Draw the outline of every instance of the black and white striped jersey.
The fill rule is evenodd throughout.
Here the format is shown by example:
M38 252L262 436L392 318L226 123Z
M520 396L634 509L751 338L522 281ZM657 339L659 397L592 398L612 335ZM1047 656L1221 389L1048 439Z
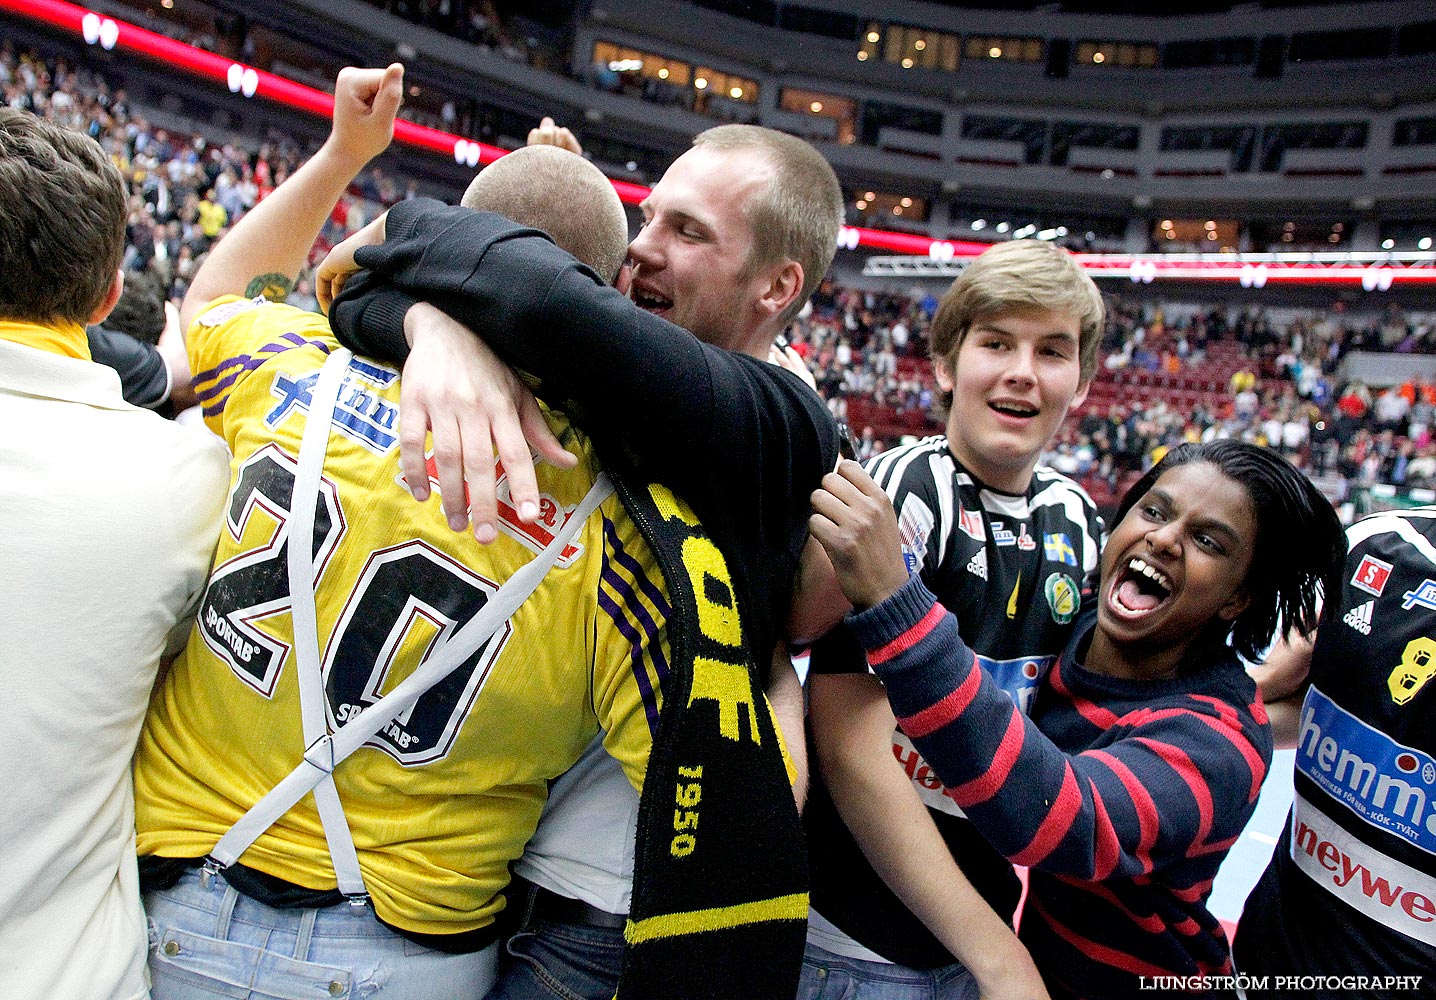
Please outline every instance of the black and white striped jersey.
M1074 481L1046 467L1036 468L1027 492L1015 495L990 489L959 464L941 435L888 451L867 463L868 471L891 498L898 516L905 562L957 619L962 636L994 679L1026 710L1041 678L1066 643L1084 599L1095 592L1104 530L1093 502ZM903 965L929 969L956 961L881 882L842 823L816 774L806 814L813 874L812 907L864 949ZM893 749L969 879L1000 914L1011 915L1021 890L1011 867L975 831L905 735L894 730ZM841 628L814 646L811 664L813 673L847 673L868 669L861 650Z

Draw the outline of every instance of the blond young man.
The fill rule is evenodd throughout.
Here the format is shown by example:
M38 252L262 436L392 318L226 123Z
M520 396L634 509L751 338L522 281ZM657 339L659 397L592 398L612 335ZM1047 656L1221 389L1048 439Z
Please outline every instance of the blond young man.
M673 164L642 205L646 224L628 251L634 266L632 304L595 287L530 239L495 225L413 205L390 213L387 245L357 254L394 288L346 287L332 312L337 328L363 350L397 359L409 353L403 333L413 335L414 352L404 370L424 419L465 453L461 468L438 472L451 522L486 534L485 461L494 452L489 431L455 404L471 391L451 353L433 351L416 309L396 324L415 297L433 300L477 331L504 360L542 380L542 396L577 401L596 443L632 458L637 474L661 480L689 500L735 568L738 603L756 622L748 645L764 676L783 627L808 519L807 493L836 459L836 435L820 399L795 376L766 364L774 340L816 287L833 258L841 213L841 193L831 169L813 147L787 135L751 126L721 126L707 131ZM521 902L524 926L508 946L513 959L492 996L507 999L561 995L608 999L623 961L625 913L636 919L644 888L635 875L634 827L641 822L640 803L601 750L595 748L556 785L538 833L515 870L535 887ZM801 703L790 665L779 660L769 690L791 750L801 749ZM762 972L764 950L779 932L770 927L751 939L746 960ZM709 996L714 987L691 974L673 995ZM463 508L459 471L474 485L472 512Z
M1100 293L1067 253L1042 241L1016 241L995 246L971 263L941 301L930 335L938 385L951 397L945 434L885 452L866 466L899 511L905 561L956 615L988 671L1023 706L1063 645L1096 575L1103 528L1091 501L1075 483L1038 464L1038 457L1072 408L1082 403L1096 366L1104 314ZM800 998L831 998L855 983L860 997L902 997L919 988L941 998L1043 995L1035 968L1010 929L1019 889L1013 869L970 826L894 719L883 690L844 627L818 643L812 656L811 723L817 768L806 816L813 873L813 909Z

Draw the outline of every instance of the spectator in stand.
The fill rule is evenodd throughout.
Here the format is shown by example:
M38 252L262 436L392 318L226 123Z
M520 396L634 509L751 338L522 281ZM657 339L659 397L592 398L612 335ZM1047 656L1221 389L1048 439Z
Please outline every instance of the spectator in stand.
M1412 406L1408 426L1408 435L1419 443L1429 440L1432 432L1433 420L1436 416L1436 405L1422 398Z
M285 299L286 303L307 312L320 312L319 303L314 293L311 280L306 277L300 277L295 281L294 288Z
M142 719L161 662L173 651L171 631L191 613L219 527L228 460L222 444L123 402L116 373L92 362L83 325L103 321L121 295L126 201L123 177L94 140L6 106L0 115L0 417L10 432L0 437L0 522L13 527L0 542L0 687L7 709L7 733L18 749L6 770L6 808L0 816L0 996L52 1000L147 997L147 929L140 903L134 852L134 803L130 768Z
M1429 487L1436 483L1436 447L1429 444L1422 447L1415 457L1410 460L1407 467L1407 484L1414 487L1419 486Z
M224 210L226 219L237 219L249 206L245 205L244 194L234 170L226 167L215 181L214 198Z
M1436 403L1436 386L1427 383L1419 376L1413 376L1401 384L1399 391L1408 404L1415 406L1419 400L1428 403Z
M1400 391L1402 396L1410 405L1407 435L1419 441L1431 432L1434 417L1436 417L1436 386L1416 377L1402 384Z
M902 319L898 319L891 328L891 337L894 350L899 354L903 354L907 351L909 339L909 329Z
M217 239L229 220L228 212L216 199L214 188L206 190L203 199L198 202L197 208L200 231L208 242L212 242Z
M1258 414L1260 406L1260 398L1253 384L1236 393L1233 401L1234 413L1240 418L1250 419Z
M1303 406L1295 406L1282 424L1281 447L1289 461L1300 464L1299 456L1309 440L1310 420Z
M1338 398L1337 407L1343 416L1355 422L1364 419L1371 406L1372 401L1370 393L1366 386L1359 382L1350 382Z
M1265 417L1260 421L1260 434L1259 443L1278 451L1282 446L1284 427L1284 421L1281 414L1273 410L1268 410Z
M1404 432L1412 403L1400 392L1399 387L1392 385L1379 394L1373 404L1373 414L1377 428L1400 432Z
M857 461L864 462L880 453L872 425L864 425L859 438L855 443L855 457Z

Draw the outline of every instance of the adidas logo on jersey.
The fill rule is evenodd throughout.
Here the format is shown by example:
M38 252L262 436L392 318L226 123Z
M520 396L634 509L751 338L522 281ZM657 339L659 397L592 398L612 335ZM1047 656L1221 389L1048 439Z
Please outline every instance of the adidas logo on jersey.
M975 575L984 580L988 580L988 573L986 552L985 548L979 550L969 562L966 567L967 571Z
M1372 628L1372 616L1374 604L1374 599L1348 611L1343 618L1343 622L1364 636L1369 636Z

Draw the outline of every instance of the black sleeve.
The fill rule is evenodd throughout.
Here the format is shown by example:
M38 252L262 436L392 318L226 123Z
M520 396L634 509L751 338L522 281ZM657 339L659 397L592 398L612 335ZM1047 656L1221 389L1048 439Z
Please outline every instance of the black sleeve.
M808 494L836 461L837 430L822 400L796 376L764 361L704 344L687 331L643 311L539 233L495 216L420 199L398 204L389 215L385 245L361 249L355 258L400 294L385 293L375 278L348 281L330 313L339 340L358 350L393 359L396 329L409 296L429 301L476 331L507 364L538 378L538 394L554 405L577 404L586 431L597 441L619 441L645 471L684 494L718 490L743 505L763 502L752 488L789 490L786 506L806 508Z
M159 408L168 400L171 390L170 375L162 357L154 346L144 343L129 335L109 330L101 326L92 326L86 329L92 360L116 370L120 377L123 399L131 404L149 409Z

